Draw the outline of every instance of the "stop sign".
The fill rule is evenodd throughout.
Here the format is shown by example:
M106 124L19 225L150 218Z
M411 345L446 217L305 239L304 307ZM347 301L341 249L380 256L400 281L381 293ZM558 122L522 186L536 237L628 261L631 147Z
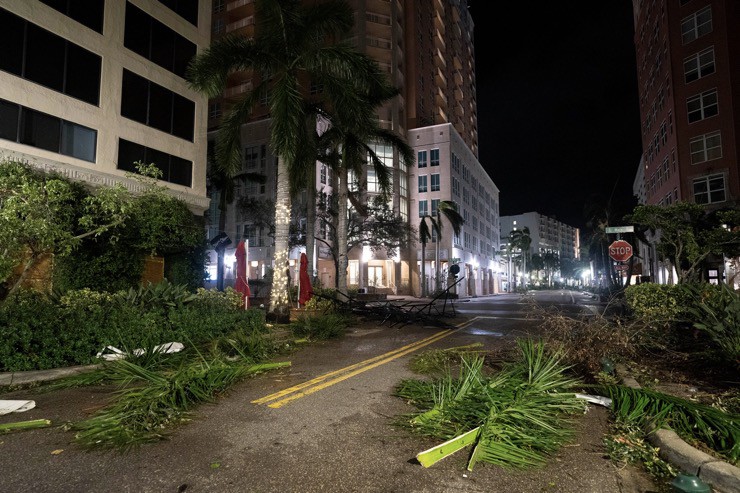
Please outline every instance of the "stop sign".
M617 240L610 244L609 249L609 255L612 260L619 262L623 262L628 260L633 254L633 250L631 245L627 242L623 240Z

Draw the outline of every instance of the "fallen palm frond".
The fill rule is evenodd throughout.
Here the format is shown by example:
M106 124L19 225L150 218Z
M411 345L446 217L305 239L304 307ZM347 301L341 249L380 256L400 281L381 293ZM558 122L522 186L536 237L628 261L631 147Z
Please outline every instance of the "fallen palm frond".
M571 432L567 426L567 415L584 410L584 403L576 397L572 390L579 381L565 376L567 367L561 363L562 355L558 352L547 352L544 343L521 339L518 343L522 360L505 366L501 372L488 378L482 373L482 358L463 356L460 372L457 380L448 374L432 382L403 381L395 392L421 409L420 413L407 417L402 424L421 434L451 441L450 446L420 454L425 459L433 457L436 461L472 442L476 444L467 467L471 470L476 462L483 461L505 466L524 467L542 464L546 457L569 439ZM469 440L470 434L478 426L481 432L475 434L475 440Z
M681 436L698 439L712 449L734 461L740 460L740 415L726 413L716 408L646 389L639 389L623 386L607 386L602 388L601 392L613 399L612 409L618 419L643 425L651 425L657 428L669 427Z
M163 373L150 370L124 359L115 363L115 380L125 385L112 405L99 412L91 418L72 426L77 431L76 440L83 445L126 450L135 445L158 440L164 437L168 427L188 419L187 413L194 405L209 401L217 394L224 391L245 376L266 370L287 366L291 363L246 364L242 362L231 362L224 359L217 359L208 362L204 360L184 366L173 372Z
M0 424L0 434L4 433L8 433L18 431L41 428L50 426L53 423L49 420L45 419L39 419L35 420L25 421L19 422L15 422Z

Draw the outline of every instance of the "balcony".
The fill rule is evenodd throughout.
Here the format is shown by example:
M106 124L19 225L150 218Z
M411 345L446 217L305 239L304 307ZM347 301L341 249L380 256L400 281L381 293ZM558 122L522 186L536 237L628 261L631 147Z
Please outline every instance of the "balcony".
M444 22L441 17L440 13L439 11L435 13L434 18L434 25L437 30L444 36L446 27Z
M462 73L458 70L459 71L455 71L453 78L455 85L460 86L464 85L463 84L463 78Z
M249 5L254 4L254 0L233 0L227 3L226 10L230 18L237 18L247 16L254 13L254 7Z
M446 108L448 103L447 97L446 96L441 88L437 88L437 92L435 95L435 101L438 106Z
M435 62L436 66L446 68L447 64L446 60L444 56L440 50L436 50Z
M229 99L234 99L239 97L243 94L252 90L252 85L251 81L246 81L231 87L227 87L224 92L224 98Z
M250 27L254 25L254 16L249 16L238 21L227 24L226 28L226 32L229 33L245 30Z
M439 31L435 31L434 40L435 47L439 50L442 51L446 49L446 45L443 38L441 33Z
M435 73L435 82L438 87L442 88L446 88L447 86L447 80L440 68L437 68L436 72Z

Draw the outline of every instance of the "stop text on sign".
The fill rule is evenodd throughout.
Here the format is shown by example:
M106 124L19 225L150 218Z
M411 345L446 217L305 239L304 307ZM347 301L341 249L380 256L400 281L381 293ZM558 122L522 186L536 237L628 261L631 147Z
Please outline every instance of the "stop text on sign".
M626 261L633 256L633 250L631 245L627 242L623 240L617 240L612 243L609 247L609 255L611 259L618 262L622 262Z

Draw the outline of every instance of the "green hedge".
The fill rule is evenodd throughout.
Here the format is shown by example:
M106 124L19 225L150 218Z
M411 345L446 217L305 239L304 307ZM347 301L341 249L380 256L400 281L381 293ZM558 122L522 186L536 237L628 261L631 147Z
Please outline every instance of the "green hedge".
M234 297L232 292L217 293L201 289L193 299L185 304L130 303L125 292L110 294L84 289L67 293L56 301L34 292L22 292L0 305L0 371L14 371L37 370L92 363L97 362L96 353L108 345L128 350L173 341L199 345L235 331L250 333L266 331L263 312L259 310L243 310L234 308Z
M701 303L714 311L722 311L724 307L722 286L705 283L694 283L671 285L664 285L652 283L643 283L630 286L625 290L626 301L634 316L642 319L650 323L660 323L671 324L683 322L688 323L699 322L696 313Z

